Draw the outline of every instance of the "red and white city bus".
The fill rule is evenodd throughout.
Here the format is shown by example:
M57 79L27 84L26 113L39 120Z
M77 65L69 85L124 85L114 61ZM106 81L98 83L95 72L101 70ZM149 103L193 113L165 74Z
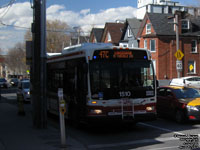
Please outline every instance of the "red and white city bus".
M58 88L63 88L64 99L66 102L66 118L79 122L82 121L102 121L106 120L111 121L124 121L128 120L133 121L137 121L154 120L156 117L156 81L150 53L148 50L136 48L125 48L112 46L112 44L100 43L87 43L64 48L61 53L53 55L48 55L47 64L47 99L48 111L51 113L58 113Z

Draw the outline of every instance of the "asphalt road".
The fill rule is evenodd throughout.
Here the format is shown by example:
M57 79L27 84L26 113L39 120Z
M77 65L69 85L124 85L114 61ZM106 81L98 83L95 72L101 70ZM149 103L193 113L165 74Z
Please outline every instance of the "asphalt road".
M200 147L199 144L200 126L200 122L190 122L183 124L178 124L172 120L163 118L159 118L155 121L149 122L138 122L135 126L131 126L112 124L103 125L95 127L84 126L77 128L67 122L66 123L66 135L70 135L81 143L86 149L91 150L170 150L189 149L181 146L192 146L192 144L196 144L196 146ZM1 90L1 95L6 98L8 103L16 104L16 89L10 88L12 89L5 89ZM54 125L54 127L59 128L59 120L54 118L49 118L50 125ZM31 108L30 105L32 104L26 104L25 107ZM200 148L192 148L196 150Z

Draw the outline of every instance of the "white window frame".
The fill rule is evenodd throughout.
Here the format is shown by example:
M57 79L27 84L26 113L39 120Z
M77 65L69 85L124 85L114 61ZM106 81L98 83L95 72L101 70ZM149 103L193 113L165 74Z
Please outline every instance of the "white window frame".
M128 26L127 31L127 35L128 37L132 37L133 35L132 31L130 27L131 26Z
M189 60L188 63L188 74L196 74L196 61L192 60ZM193 71L190 71L189 66L190 68L191 63L192 64L194 68L193 67Z
M192 40L191 45L191 53L197 53L197 40ZM193 45L193 41L194 43L194 48Z
M147 49L147 40L144 40L144 49Z
M150 34L151 32L151 23L147 23L149 24L146 24L146 34Z
M108 42L111 42L112 41L110 33L108 31L107 36Z
M150 42L150 51L152 52L156 52L156 41L155 39L151 39ZM155 42L154 45L155 45L155 49L153 51L152 48L152 41L154 41Z
M183 29L187 29L187 31L190 27L189 20L185 19L184 19L182 20L181 21L181 28Z

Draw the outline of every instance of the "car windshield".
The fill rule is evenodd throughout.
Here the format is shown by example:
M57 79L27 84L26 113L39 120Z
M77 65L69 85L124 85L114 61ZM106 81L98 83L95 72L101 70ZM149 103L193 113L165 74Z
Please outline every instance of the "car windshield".
M7 81L3 78L0 78L0 82L5 82Z
M177 98L180 99L191 98L195 98L200 97L200 95L199 91L193 88L184 88L182 89L175 89L174 92Z
M14 78L9 81L11 82L18 82L18 79L16 78Z

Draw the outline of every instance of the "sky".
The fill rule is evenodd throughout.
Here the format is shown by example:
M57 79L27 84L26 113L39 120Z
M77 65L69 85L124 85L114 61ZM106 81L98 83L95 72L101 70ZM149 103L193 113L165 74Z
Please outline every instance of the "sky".
M123 20L127 18L132 18L136 16L137 4L137 0L46 0L46 18L49 20L53 20L57 19L65 22L72 27L81 27L84 32L88 34L92 27L101 27L103 28L106 22L114 22L117 20ZM24 41L24 35L27 30L31 27L33 12L31 6L34 0L0 0L0 22L7 25L0 25L0 48L4 50L5 52L9 49L15 46L16 43ZM183 5L191 5L195 6L198 0L172 0L178 2ZM14 2L13 4L8 6L9 2Z

